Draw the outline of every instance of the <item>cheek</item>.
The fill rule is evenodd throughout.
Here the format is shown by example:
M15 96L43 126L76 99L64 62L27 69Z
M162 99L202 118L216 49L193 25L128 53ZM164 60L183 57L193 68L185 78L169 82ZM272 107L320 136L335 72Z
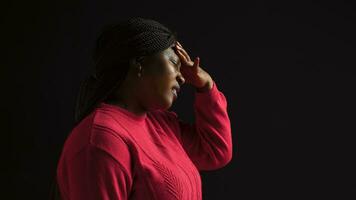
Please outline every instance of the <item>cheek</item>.
M153 91L152 92L152 98L154 98L156 102L158 102L161 104L167 104L171 103L172 93L171 88L173 84L173 76L168 74L167 75L159 77L156 78L152 87Z
M153 84L156 86L154 86L157 90L162 92L167 90L168 88L172 86L172 82L175 80L176 72L174 67L170 65L167 64L163 66L162 67L154 76L153 79Z
M169 89L172 84L172 76L168 75L161 77L157 77L157 79L155 81L154 87L156 91L156 94L159 95L165 95Z
M142 94L141 98L143 102L145 102L146 107L147 107L154 110L159 109L166 109L170 107L172 105L173 101L173 97L171 92L169 91L172 89L168 88L171 86L167 83L168 80L161 77L158 80L158 78L145 85L145 91L140 94Z
M165 101L165 102L170 100L172 94L171 93L171 87L174 83L176 75L176 73L175 68L167 63L162 63L161 65L157 65L155 69L150 72L153 72L149 75L149 79L144 86L146 90L147 90L145 95L141 98L146 98L146 100L150 99L150 101L160 102Z
M143 88L144 92L142 92L143 96L141 98L151 101L156 101L162 98L162 96L166 95L167 92L169 88L172 84L169 76L151 76L147 82L146 80L144 84L143 82L142 90Z
M174 66L173 66L167 62L162 63L160 66L157 67L156 75L163 77L165 77L174 76L175 72L175 70Z

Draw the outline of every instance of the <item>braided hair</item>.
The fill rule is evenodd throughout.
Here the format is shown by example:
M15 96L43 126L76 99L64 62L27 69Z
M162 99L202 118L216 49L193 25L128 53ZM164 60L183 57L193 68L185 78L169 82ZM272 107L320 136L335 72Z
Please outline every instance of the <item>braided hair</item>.
M97 41L95 50L93 55L93 59L95 63L94 73L85 79L81 84L76 102L75 113L75 124L79 123L86 116L101 102L105 100L115 89L119 87L126 77L129 67L129 60L141 56L151 55L169 48L176 40L176 33L171 31L166 27L160 23L151 19L146 19L138 17L134 17L111 26L102 32Z

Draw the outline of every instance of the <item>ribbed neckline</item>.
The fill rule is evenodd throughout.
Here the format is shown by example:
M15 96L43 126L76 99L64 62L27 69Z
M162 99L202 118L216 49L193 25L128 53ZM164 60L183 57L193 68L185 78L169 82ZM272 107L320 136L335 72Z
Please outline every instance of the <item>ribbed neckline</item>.
M144 122L147 117L147 113L146 113L142 115L138 115L122 107L116 105L110 104L103 102L102 103L101 101L100 106L110 108L116 110L125 115L130 119L136 122Z

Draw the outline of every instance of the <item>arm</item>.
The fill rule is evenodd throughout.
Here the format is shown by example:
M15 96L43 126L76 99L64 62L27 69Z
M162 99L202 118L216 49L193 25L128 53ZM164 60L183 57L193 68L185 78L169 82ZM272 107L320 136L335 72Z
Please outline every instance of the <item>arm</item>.
M178 136L182 145L190 158L199 170L211 170L220 168L229 163L232 158L232 140L229 116L227 112L227 104L225 96L218 89L214 81L210 90L203 92L196 92L194 104L195 118L195 123L190 124L179 119L176 113L169 111L169 112L174 118L179 127Z
M225 96L217 88L216 84L208 73L200 67L200 58L196 57L193 63L188 54L179 42L177 42L175 48L177 54L181 61L181 71L187 83L193 85L196 89L194 106L195 114L195 123L191 125L178 119L177 115L175 113L175 121L178 121L179 133L178 137L180 138L182 145L195 165L196 165L199 170L210 170L219 168L225 166L232 158L232 144L230 120L227 111L227 102Z

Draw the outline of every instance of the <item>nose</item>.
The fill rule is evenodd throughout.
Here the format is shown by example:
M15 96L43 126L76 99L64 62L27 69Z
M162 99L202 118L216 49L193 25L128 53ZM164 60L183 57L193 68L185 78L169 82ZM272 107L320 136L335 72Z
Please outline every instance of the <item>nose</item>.
M179 85L183 85L185 82L185 80L182 74L180 73L182 72L179 72L177 78L177 82L178 80Z

